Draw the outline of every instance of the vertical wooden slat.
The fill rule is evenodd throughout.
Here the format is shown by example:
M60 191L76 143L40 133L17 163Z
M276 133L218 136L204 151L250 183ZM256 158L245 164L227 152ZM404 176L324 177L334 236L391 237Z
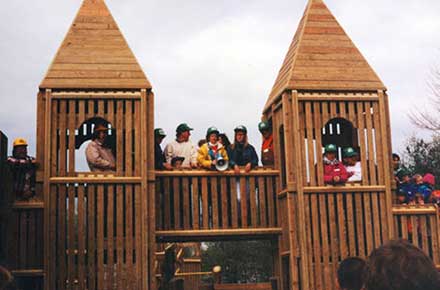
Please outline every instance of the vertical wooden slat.
M362 194L355 194L355 204L356 224L357 234L356 239L357 237L358 251L358 256L362 257L366 257L365 248L365 242L364 227L365 223L363 217L363 215Z
M209 225L209 223L208 216L209 218L208 209L209 211L208 202L208 182L207 177L202 177L201 183L202 189L202 228L204 229L208 229Z
M50 221L49 226L45 223L47 228L49 241L54 241L58 240L57 231L57 216L58 194L58 186L49 186L49 208L49 219ZM58 252L57 246L52 246L45 250L49 253L45 255L45 259L50 259L44 262L49 264L50 272L48 272L49 276L46 278L50 281L47 285L49 289L56 289L59 284L57 282L55 273L57 270L57 266L56 262L59 255L59 250ZM46 245L48 244L47 239L44 244Z
M198 177L193 177L192 180L192 202L193 222L192 220L194 230L200 229L199 220L200 222L200 215L199 210L200 206L199 199L199 188Z
M125 176L132 176L133 172L132 167L133 151L132 149L133 145L132 132L133 126L132 101L125 101L125 109L126 111L124 121L125 119Z
M357 256L356 249L356 245L355 230L355 226L353 204L353 198L352 194L346 194L347 217L349 244L349 250L350 248L349 256Z
M258 226L257 219L257 213L256 196L256 192L255 177L251 176L250 178L249 176L249 186L250 192L249 190L250 206L250 218L251 216L250 223L251 227L255 227L254 228Z
M65 100L60 100L60 105L59 124L60 128L59 155L59 176L66 176L66 162L67 146L66 142L67 132L66 123L67 113L66 105L67 101Z
M373 102L372 109L373 107L373 125L375 132L375 137L376 153L378 172L378 184L382 185L383 183L384 185L384 167L383 156L382 137L380 127L379 109L378 104L377 102Z
M127 280L126 290L133 289L135 282L136 277L133 271L133 185L126 185L125 192L126 193L125 198L126 205L125 216L126 232L125 236L126 258ZM128 169L128 162L127 164L127 171Z
M291 103L289 99L289 95L285 93L282 95L283 113L282 118L284 126L284 147L285 158L283 166L285 166L286 178L286 184L293 183L295 179L295 167L293 162L294 158L293 157L294 153L293 148L293 143L291 138L292 134L292 110Z
M77 118L76 111L76 101L72 100L69 100L69 105L68 126L69 133L68 142L68 148L69 152L68 159L68 167L69 175L73 176L75 171L75 146L76 116Z
M404 215L402 215L401 218L401 224L400 224L402 236L403 239L408 239L409 222L407 219L408 218Z
M183 225L184 229L190 229L190 209L191 211L190 204L190 195L189 178L187 177L183 177L182 182L182 188L183 208Z
M95 185L89 184L87 191L87 227L88 231L87 240L87 254L88 270L87 274L88 280L88 289L96 289L96 282L95 278L96 272L95 264L96 238L95 232L96 228L96 214L95 209L96 193L96 189Z
M48 165L50 168L50 176L56 176L59 174L58 169L59 168L58 153L59 147L57 142L59 131L59 123L58 105L58 101L53 100L50 104L52 118L49 123L50 123L50 136L52 136L50 143L51 144L49 152L50 152L50 161L48 158ZM49 182L49 180L46 181Z
M260 210L260 215L261 227L267 227L268 225L267 216L266 197L265 181L264 177L258 177L258 191Z
M439 242L440 244L439 237L440 239L439 226L439 216L435 214L431 214L429 218L431 228L432 238L432 243L433 261L435 265L439 265L440 263L440 248Z
M314 152L314 148L313 139L314 141L313 132L313 117L311 109L311 102L305 102L305 111L306 133L307 143L308 167L310 182L311 187L316 185L316 176Z
M27 217L28 211L24 211L22 210L17 212L18 217L19 221L19 237L18 241L19 245L18 257L19 257L18 265L20 269L26 269L27 263L27 259L28 257L26 253L27 245L26 245L28 237L27 234Z
M140 107L139 109L140 102L139 101L135 101L134 112L134 117L135 145L134 154L135 152L134 159L135 175L140 177L141 173L141 166L144 166L141 161L141 138L137 137L140 135L135 135L140 133L140 129L141 125L140 120Z
M420 229L422 241L422 248L426 254L427 253L429 255L428 235L427 226L427 216L424 215L419 217L420 223Z
M141 248L143 247L142 238L141 234L143 230L141 221L142 217L141 196L143 193L141 190L141 186L137 185L134 190L135 213L135 251L137 275L137 281L141 280L141 262L143 258L141 255L142 251ZM141 289L140 285L136 285L137 289Z
M319 186L323 186L324 184L324 172L323 168L322 145L322 125L320 107L320 103L318 102L314 102L314 128L315 132L316 150L316 164L317 172L316 170L317 177L317 181Z
M218 207L218 201L217 182L217 178L215 177L211 177L210 182L211 180L211 199L212 205L211 203L212 215L212 225L214 229L218 229L219 227L219 215L220 215Z
M305 123L306 117L305 119L305 114L304 103L298 103L299 123L299 132L297 133L300 137L299 138L299 148L294 150L300 150L300 158L302 159L296 159L299 160L307 160L306 157L305 141L306 137L305 132L306 128ZM299 170L303 171L302 172L303 180L302 185L305 186L307 185L307 175L308 177L307 170L305 164L301 163Z
M77 249L75 241L76 241L75 217L75 187L71 183L68 189L68 279L69 283L68 288L74 290L74 282L77 278L76 274L77 270L75 259L76 254L75 252Z
M329 263L330 263L329 254L330 253L329 249L328 230L329 232L328 226L327 215L326 194L319 194L319 208L320 224L322 244L323 266L324 283L325 283L324 289L332 289L332 285L333 285L331 277L332 275Z
M180 205L180 197L181 191L180 182L179 178L173 178L173 192L174 204L173 208L174 216L174 229L180 229L181 227L181 220L180 218L182 213L182 209Z
M366 251L367 249L366 255L371 252L374 248L373 239L373 234L374 236L373 230L371 216L371 211L372 213L371 206L371 200L370 193L365 192L367 193L363 193L364 215L365 226L366 244Z
M380 229L381 225L379 211L379 206L378 201L379 203L378 195L380 195L380 193L372 193L371 202L372 200L372 213L373 211L372 220L373 221L372 225L374 229L374 243L373 248L379 247L381 243Z
M313 230L312 226L311 207L311 198L310 194L305 194L304 196L305 214L304 219L306 239L306 249L308 254L303 259L307 259L309 267L308 271L310 271L310 289L315 289L315 279L314 278L316 274L316 270L317 263L314 263L314 246L312 238L312 234Z
M241 224L242 228L247 228L248 226L248 213L247 204L248 196L246 183L247 183L246 177L240 177L240 190L241 218Z
M367 157L365 137L365 119L363 103L358 102L360 103L357 103L357 109L358 125L357 123L360 145L359 143L360 149L361 166L362 170L362 184L364 185L368 185L370 181L367 163Z
M275 221L275 200L274 202L275 195L273 187L273 182L272 177L266 177L266 190L268 202L269 212L269 217L268 222L270 227L272 227L276 226Z
M228 215L229 210L228 207L228 201L227 182L227 178L224 176L220 178L220 182L221 194L220 196L221 200L222 223L222 228L229 228Z
M123 221L123 202L124 194L123 189L124 191L123 185L117 185L116 190L116 220L116 236L117 234L116 243L117 265L116 269L117 273L116 279L117 283L117 289L125 289L125 274L123 273L125 269L124 264L124 246L123 239L124 241L123 230L124 226Z
M122 175L123 173L124 167L123 169L124 158L123 143L124 145L123 126L123 120L124 116L123 111L123 101L117 101L116 122L116 167L117 175Z
M164 200L164 229L167 230L171 229L171 201L170 197L171 193L170 178L167 177L163 177L164 181L163 180L164 186L163 196Z
M327 262L331 263L331 272L330 277L337 277L337 267L340 255L339 250L338 252L338 247L340 243L338 238L337 225L337 221L335 215L335 198L336 194L327 194L328 208L328 213L329 219L328 223L330 227L329 228L329 235L330 239L329 239L331 251L331 259ZM330 282L332 289L336 289L332 279L331 278Z
M231 177L230 180L230 185L231 205L231 220L232 228L237 228L238 226L238 221L237 202L237 184L236 177Z
M373 185L377 185L376 171L375 158L373 142L372 119L371 109L371 105L368 101L365 104L365 112L366 126L367 132L368 154L368 164L370 176L370 182L369 184Z
M86 272L85 265L86 267L85 244L86 238L87 236L85 228L86 219L85 218L85 198L84 185L80 184L78 188L78 200L77 204L78 210L78 218L77 216L78 224L78 282L78 289L85 289L86 287L85 281L86 277Z
M337 204L337 214L338 220L339 240L338 238L340 250L341 260L349 256L348 255L347 235L346 222L345 214L348 207L344 207L343 198L344 200L344 196L341 192L336 194Z
M58 289L66 289L66 281L67 279L66 266L67 263L66 258L66 201L67 190L66 189L66 185L62 184L59 189L58 204L59 213L58 218L58 223L59 227L58 234L59 234L58 238L59 244L58 253L58 257L59 265L58 263L59 273L59 285Z
M97 250L96 248L97 256L97 261L96 265L97 275L97 289L104 289L104 185L102 184L96 185L97 189L96 207L97 211L96 214L97 218L96 222L97 234L96 240Z
M311 210L312 208L311 214L312 218L313 238L314 236L313 243L314 250L315 274L316 289L325 289L323 282L323 272L321 259L322 255L320 241L319 218L320 216L318 210L318 200L316 194L311 194Z

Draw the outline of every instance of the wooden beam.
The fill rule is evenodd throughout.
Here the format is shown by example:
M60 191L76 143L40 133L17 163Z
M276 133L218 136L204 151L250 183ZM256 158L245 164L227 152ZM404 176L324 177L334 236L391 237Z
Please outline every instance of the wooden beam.
M214 176L220 177L225 176L238 176L236 177L245 176L275 176L279 174L279 170L269 169L264 169L262 168L260 169L251 170L251 171L247 173L243 171L239 174L235 174L233 170L229 170L221 172L216 171L200 170L184 170L162 171L155 171L155 175L158 177L167 177L165 176L174 177L197 176L205 177Z
M48 181L52 184L65 184L84 183L97 184L101 183L108 184L119 184L123 183L128 184L133 184L142 183L142 178L140 177L121 177L109 176L107 177L51 177Z
M322 186L304 187L303 191L305 192L303 193L336 193L361 193L359 194L366 192L382 192L386 190L386 186L370 186L355 185L351 186Z

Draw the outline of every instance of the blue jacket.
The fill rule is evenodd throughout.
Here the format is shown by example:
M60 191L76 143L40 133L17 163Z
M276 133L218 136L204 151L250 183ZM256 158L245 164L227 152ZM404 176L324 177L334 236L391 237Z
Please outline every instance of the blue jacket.
M232 168L236 165L240 166L244 166L248 163L251 163L252 167L254 167L258 166L258 157L254 147L252 145L248 144L246 144L248 145L236 143L238 144L233 145L235 144L230 145L227 149L227 151L229 158L229 163Z

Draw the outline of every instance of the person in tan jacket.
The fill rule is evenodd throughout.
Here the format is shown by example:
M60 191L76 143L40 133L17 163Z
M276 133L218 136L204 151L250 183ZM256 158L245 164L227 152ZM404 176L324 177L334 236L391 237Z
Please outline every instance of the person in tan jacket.
M115 162L115 158L112 153L111 149L105 146L105 141L107 137L108 128L101 124L97 124L95 127L91 142L88 145L86 149L86 157L89 167L92 172L115 171L116 167Z

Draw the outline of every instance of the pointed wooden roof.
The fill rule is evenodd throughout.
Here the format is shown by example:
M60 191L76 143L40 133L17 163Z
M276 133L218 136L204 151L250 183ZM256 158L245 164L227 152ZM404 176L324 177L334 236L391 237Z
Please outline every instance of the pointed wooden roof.
M145 75L123 36L109 10L103 0L84 0L78 13L54 59L44 79L39 88L86 89L150 89L151 85Z
M374 91L385 88L382 82L356 47L324 3L320 0L310 0L289 49L269 97L266 108L279 96L286 90L350 91Z

